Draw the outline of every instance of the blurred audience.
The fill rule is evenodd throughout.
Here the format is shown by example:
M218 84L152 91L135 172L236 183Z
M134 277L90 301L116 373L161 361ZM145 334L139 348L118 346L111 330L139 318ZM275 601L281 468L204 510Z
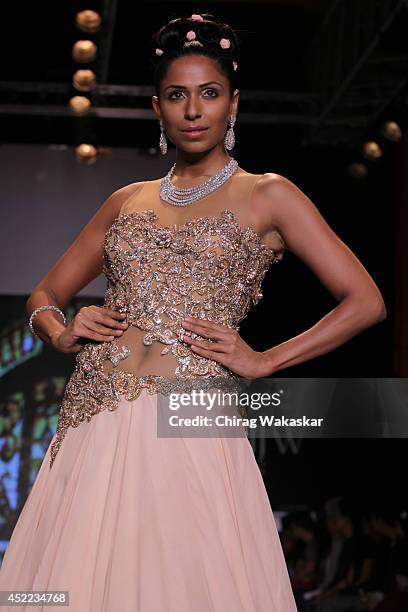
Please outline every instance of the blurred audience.
M282 544L299 612L353 612L364 611L387 612L408 612L408 542L406 526L406 511L386 504L372 506L363 510L344 498L339 497L328 500L317 512L300 511L288 514L282 521Z

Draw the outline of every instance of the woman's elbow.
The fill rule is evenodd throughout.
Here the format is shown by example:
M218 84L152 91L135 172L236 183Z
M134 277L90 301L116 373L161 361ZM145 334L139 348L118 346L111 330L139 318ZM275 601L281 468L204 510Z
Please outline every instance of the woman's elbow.
M356 324L362 329L369 327L384 320L387 316L387 310L383 299L380 293L368 296L357 293L358 294L350 294L345 298L345 302L348 303L348 316L352 317Z
M386 319L387 317L387 310L384 302L383 301L382 305L379 318L378 321L382 321Z
M367 318L371 324L374 324L382 321L386 319L387 315L387 311L386 306L381 294L380 294L368 302L365 307Z
M376 310L377 312L377 321L379 322L385 320L387 316L387 311L385 303L383 298L380 292L378 293Z

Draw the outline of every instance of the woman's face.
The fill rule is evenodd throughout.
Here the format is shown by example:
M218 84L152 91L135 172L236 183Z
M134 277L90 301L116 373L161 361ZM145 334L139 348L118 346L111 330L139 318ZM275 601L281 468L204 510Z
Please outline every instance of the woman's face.
M191 55L178 58L171 63L168 69L167 74L160 87L160 105L156 95L152 97L153 108L158 116L162 121L166 135L176 147L190 153L198 153L207 151L223 141L228 124L230 114L236 115L239 95L239 90L235 90L231 99L228 79L218 70L216 61L202 55ZM196 126L207 128L198 135L189 135L184 130Z

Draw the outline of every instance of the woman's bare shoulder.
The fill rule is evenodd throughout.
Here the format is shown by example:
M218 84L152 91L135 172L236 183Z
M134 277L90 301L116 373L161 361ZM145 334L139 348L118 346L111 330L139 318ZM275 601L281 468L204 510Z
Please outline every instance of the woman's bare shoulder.
M262 185L265 191L269 190L276 190L280 189L283 191L293 188L297 187L290 179L284 176L274 172L267 172L256 176L259 176L259 181L258 181L260 188Z
M267 197L279 191L283 193L289 192L291 188L296 190L296 185L289 179L284 176L274 172L256 173L249 172L242 169L240 176L246 178L250 178L253 185L256 189L256 192L262 193L263 195Z
M110 197L114 196L117 198L122 199L130 196L138 192L142 188L146 181L135 182L131 183L119 188L112 193Z
M295 214L297 209L304 207L306 203L312 204L310 200L298 185L288 178L277 173L271 172L266 172L257 180L256 185L257 189L256 192L258 205L271 213L271 214L281 212L287 215L292 208Z
M113 218L117 216L121 210L126 201L130 199L134 195L136 195L143 187L146 181L141 181L128 184L117 189L111 193L106 202L111 211Z

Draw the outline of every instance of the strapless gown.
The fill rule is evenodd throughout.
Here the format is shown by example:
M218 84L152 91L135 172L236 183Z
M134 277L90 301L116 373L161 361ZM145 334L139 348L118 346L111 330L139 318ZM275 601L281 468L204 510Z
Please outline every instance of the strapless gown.
M195 381L234 380L234 374L218 362L199 357L183 339L181 323L187 314L212 320L237 330L248 310L262 298L261 283L266 270L283 256L263 243L251 226L242 226L232 206L251 194L258 176L239 171L207 199L213 215L197 217L180 226L159 224L159 180L145 182L141 190L127 201L106 234L104 246L104 272L108 281L104 305L127 314L128 329L122 336L109 343L86 342L76 357L76 367L66 385L56 430L14 530L0 569L0 591L69 591L69 610L76 612L297 612L277 528L263 481L248 437L158 437L157 432L158 393L189 389ZM145 347L158 347L157 371L137 376L131 363L141 341ZM31 610L31 606L0 606L0 610ZM61 606L40 606L32 609L61 610Z

